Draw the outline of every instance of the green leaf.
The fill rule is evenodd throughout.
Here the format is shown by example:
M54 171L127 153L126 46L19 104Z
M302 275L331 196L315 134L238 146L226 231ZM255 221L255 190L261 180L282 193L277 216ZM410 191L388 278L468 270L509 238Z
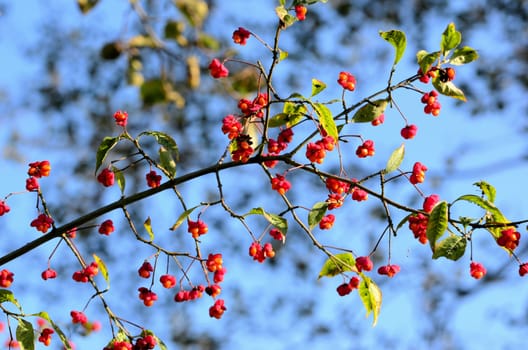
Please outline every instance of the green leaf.
M465 102L466 98L462 90L461 90L457 87L450 81L446 82L442 82L439 77L440 76L438 76L433 79L433 85L438 92L443 95L455 98L461 100Z
M405 145L401 143L401 146L397 148L397 149L393 151L388 161L385 169L384 172L388 174L398 169L402 162L404 158L405 149Z
M129 47L141 48L144 47L155 48L159 46L159 44L151 36L147 35L138 35L136 36L131 38L128 42Z
M160 347L160 350L168 350L168 349L166 345L161 339L154 335L155 338L157 342L159 347Z
M449 60L449 63L453 65L461 65L469 63L478 59L479 57L478 52L474 49L470 47L466 46L463 47L455 50L454 50Z
M165 133L157 131L145 131L140 133L138 137L139 138L145 135L154 137L156 141L160 146L159 152L160 161L162 168L166 170L171 178L175 177L176 169L176 164L179 160L179 149L177 144L173 138L169 135Z
M337 128L331 112L329 108L323 104L319 103L314 103L313 106L319 118L321 125L328 135L333 137L336 142L339 136Z
M0 303L9 302L13 304L20 310L21 310L21 306L17 300L14 296L14 295L10 290L4 289L0 289Z
M377 324L378 317L381 309L382 299L382 294L379 288L371 279L366 276L362 274L362 278L359 287L359 295L361 299L366 310L366 314L367 318L372 312L373 316L373 327Z
M354 256L350 253L347 252L334 255L328 258L320 271L318 278L319 279L322 277L332 277L341 273L348 271L359 272L356 267L355 260Z
M172 231L176 230L183 222L183 221L187 219L192 212L197 208L200 206L195 206L195 207L185 210L178 218L177 220L170 229Z
M459 259L464 255L467 243L466 238L458 235L450 234L447 238L441 241L436 245L433 256L433 259L437 259L440 257L444 257L450 260L455 261Z
M400 60L405 52L406 46L406 37L404 32L397 30L391 30L384 32L380 31L380 36L385 40L391 44L395 49L395 57L393 65L395 66Z
M171 179L175 177L176 171L176 163L175 159L172 154L173 153L169 151L163 146L161 146L158 152L159 154L160 162L160 166L166 171L168 175Z
M220 44L213 36L202 33L200 33L197 41L198 47L207 49L215 51L219 50L221 45Z
M279 61L283 61L285 59L289 56L289 53L287 51L281 50L279 48Z
M317 202L312 208L309 213L308 216L308 223L310 227L310 229L312 229L317 225L318 225L326 213L328 207L328 203L324 202Z
M123 172L117 168L113 166L112 165L111 169L114 174L115 178L120 189L122 194L124 194L126 182L125 179Z
M447 229L448 225L448 206L446 201L443 201L435 205L435 206L430 214L427 227L426 235L429 241L433 254L435 251L436 243L439 238L444 234Z
M140 96L142 101L145 106L151 106L156 104L161 103L166 101L167 93L164 86L162 79L152 79L146 81L141 85L140 90Z
M302 120L306 112L306 108L303 104L290 102L284 102L283 112L276 115L269 119L268 124L269 127L279 127L285 125L288 127L292 127L298 123Z
M104 279L107 283L109 286L109 274L106 265L102 259L95 254L93 254L94 261L97 263L99 271L100 271Z
M96 161L95 172L96 174L99 168L102 164L109 152L119 141L121 137L105 137L98 148L97 152L96 153Z
M100 0L77 0L77 3L80 10L83 14L87 14L90 11L96 6L99 1Z
M502 213L493 203L488 200L476 195L469 194L458 197L453 203L460 200L466 201L474 204L480 207L485 210L490 215L486 215L486 223L506 223L510 221L505 217ZM490 227L486 229L496 238L500 237L503 228L499 227Z
M287 9L283 6L279 6L275 8L275 11L282 23L284 28L286 28L292 25L297 20L296 17L289 14Z
M385 112L385 110L388 104L388 99L380 99L368 103L361 108L357 111L352 119L353 122L360 123L370 122Z
M396 233L407 221L408 223L409 217L413 214L408 214L410 215L405 216L398 224L396 227Z
M482 192L483 195L487 198L489 202L493 203L495 201L496 193L496 189L490 184L484 181L480 181L473 184L478 187L479 187Z
M259 207L258 208L254 208L250 210L247 214L243 215L244 217L250 215L261 215L272 225L280 231L286 236L288 228L288 223L286 219L281 216L274 214L269 213L264 210L263 208Z
M35 347L34 330L32 324L28 321L19 317L18 321L18 325L16 329L16 338L20 345L21 350L33 350Z
M311 95L312 97L318 94L326 88L326 84L323 82L317 79L312 79L312 91Z
M443 33L441 39L441 50L443 55L446 55L448 51L458 46L461 42L461 37L462 37L460 32L456 30L454 23L450 23L446 28Z
M423 50L422 50L417 53L417 61L421 69L421 71L425 73L429 71L429 69L434 62L439 59L440 55L440 51L436 51L431 53L427 53L427 51Z
M147 232L148 233L150 238L150 242L152 242L154 239L154 235L151 224L151 218L149 217L145 220L144 225L144 227Z

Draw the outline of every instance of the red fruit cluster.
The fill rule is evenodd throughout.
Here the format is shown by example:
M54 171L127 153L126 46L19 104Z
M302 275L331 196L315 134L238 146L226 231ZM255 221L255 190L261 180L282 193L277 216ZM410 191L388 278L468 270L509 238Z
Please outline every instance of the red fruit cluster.
M98 269L98 265L96 262L92 262L92 263L81 270L73 273L72 278L74 280L77 282L85 283L89 281L89 279L97 275L99 271Z
M128 112L119 110L115 112L113 116L117 125L123 127L123 128L126 127L128 118Z
M42 161L40 161L29 163L29 169L27 174L36 178L39 178L49 176L49 175L51 168L50 162L46 160Z
M306 158L311 162L320 164L323 162L326 155L326 151L324 147L321 143L308 143L306 150Z
M358 288L360 281L360 280L357 276L353 276L348 283L344 283L338 286L337 288L337 292L340 296L344 296L350 294L353 290Z
M418 129L416 125L412 124L411 125L407 125L403 128L402 128L400 133L403 138L406 139L411 139L415 137L417 133Z
M234 146L231 154L232 160L236 162L240 162L244 163L248 161L250 156L253 154L254 150L252 146L251 136L243 134L235 138Z
M356 79L351 73L343 71L339 73L339 76L337 82L345 89L350 91L354 91L356 86Z
M356 267L359 272L366 271L371 271L373 268L373 263L369 256L360 256L355 259Z
M424 108L424 112L427 114L431 114L434 116L438 116L440 112L441 106L437 99L438 95L438 91L433 90L428 93L426 93L422 96L421 101L421 102L425 104Z
M155 271L154 270L152 266L148 261L144 261L140 268L138 270L138 275L143 278L148 278L151 276L151 272Z
M10 208L5 201L1 200L0 201L0 216L1 216L9 212L10 210Z
M223 118L222 125L222 129L221 129L224 134L227 134L229 139L231 140L237 137L242 133L243 129L243 127L239 120L234 116L232 115L227 115L227 116Z
M119 341L115 340L110 346L111 347L106 347L102 350L133 350L132 344L130 342L126 341Z
M151 170L150 172L146 174L146 180L148 187L153 188L159 187L161 182L162 176L157 174L158 173L154 170Z
M339 195L348 193L350 189L350 184L347 184L349 183L334 178L328 177L325 181L326 188L331 192Z
M342 206L344 202L344 196L334 193L330 193L332 194L329 194L327 199L326 202L328 206L328 210L333 210L338 208Z
M211 272L215 272L222 269L223 259L222 254L218 253L216 254L209 254L206 263L207 270Z
M367 192L364 190L357 187L354 187L352 190L351 195L352 199L359 202L364 201L368 199L368 192Z
M522 277L528 274L528 263L523 263L519 265L519 275Z
M215 301L214 305L209 308L209 316L212 318L220 319L224 313L227 309L225 305L225 303L223 299L219 299Z
M49 346L51 342L51 336L54 332L54 330L49 328L44 328L41 332L38 338L38 341L42 343L46 346Z
M291 186L290 181L286 180L284 176L277 173L275 177L271 179L271 185L272 189L278 192L279 194L283 195L289 190L290 190Z
M45 233L49 230L54 222L54 220L50 217L45 214L39 214L37 218L33 220L30 224L31 227L35 227L39 232Z
M429 217L421 213L419 213L410 215L408 220L409 224L409 228L413 233L415 238L419 240L419 242L423 244L427 243L428 239L427 238L426 233L428 222Z
M259 93L252 102L247 99L243 99L239 100L238 106L241 111L245 117L255 116L261 119L264 115L262 109L266 107L268 103L268 95L264 93Z
M435 79L437 72L436 74L437 68L435 67L431 67L426 74L423 74L422 70L420 67L418 71L419 79L422 83L429 83L430 79L431 78Z
M176 280L175 276L169 274L165 274L161 276L160 277L160 282L163 286L163 287L168 289L173 288L176 284Z
M228 70L217 58L213 59L208 67L209 70L212 77L216 79L219 78L223 78L228 76L229 75L229 71Z
M227 271L228 270L224 267L220 268L222 269L217 269L214 273L213 279L214 283L218 283L222 282Z
M138 338L133 346L132 350L148 350L153 349L157 346L157 341L155 337L151 334L143 334L142 337Z
M439 202L439 196L435 194L429 196L424 199L423 208L424 211L428 213L430 213L433 209L435 205Z
M272 258L275 256L275 252L271 243L267 243L262 246L259 241L254 241L251 245L249 249L249 255L254 258L252 259L261 263L267 258Z
M112 220L108 219L109 220L105 220L99 227L98 231L100 234L107 235L107 236L111 234L115 230L113 224Z
M53 279L57 277L57 275L56 271L50 268L49 268L42 272L41 276L43 280Z
M385 275L391 278L400 271L400 267L399 265L395 265L387 264L389 265L382 266L378 268L377 272L381 275Z
M205 290L206 293L213 298L215 298L221 293L221 289L220 285L216 284L213 284L213 285L206 287Z
M0 287L4 288L8 288L13 283L14 279L14 273L13 273L6 269L4 269L0 271Z
M365 158L369 156L373 156L375 154L374 143L372 140L365 140L362 145L358 146L357 150L356 151L356 155L360 158Z
M32 176L27 179L26 180L26 190L31 192L34 191L38 191L39 187L39 184L37 178Z
M191 233L192 237L196 239L200 236L206 234L208 231L208 227L206 223L201 220L193 221L192 220L188 220L188 232Z
M413 170L409 180L413 184L423 183L425 179L425 171L427 171L428 170L426 166L419 162L416 162L413 167Z
M306 18L307 9L305 6L301 5L296 5L295 7L295 11L297 19L300 21L304 21Z
M380 115L371 121L371 125L376 126L383 124L385 119L385 115L384 114L380 114Z
M71 311L70 314L72 319L72 323L77 324L85 324L89 321L88 320L85 314L81 311Z
M449 68L439 70L439 80L442 82L446 83L446 82L454 80L456 73L454 68L450 67L447 67Z
M272 228L269 233L271 237L275 239L276 240L283 241L285 238L284 234L279 230L276 228Z
M97 177L97 181L106 187L109 187L113 185L115 181L115 174L110 169L106 168L101 171Z
M511 227L501 231L501 235L497 240L497 244L507 249L514 250L516 249L519 244L520 239L521 237L520 233L515 230L515 229Z
M245 45L251 34L249 31L242 27L239 27L238 29L233 32L232 38L235 44Z
M323 230L328 230L332 228L334 224L335 220L335 216L332 214L328 214L324 216L319 223L319 228Z
M480 263L476 262L471 262L470 265L470 274L473 278L478 279L480 279L485 276L485 275L487 271L484 266Z
M205 287L201 285L194 287L190 290L181 290L175 295L174 300L177 302L182 302L194 300L202 297L204 290L205 292Z
M144 305L148 307L152 306L157 299L158 299L157 294L150 290L145 287L141 287L139 288L138 289L139 295L139 299L143 301Z

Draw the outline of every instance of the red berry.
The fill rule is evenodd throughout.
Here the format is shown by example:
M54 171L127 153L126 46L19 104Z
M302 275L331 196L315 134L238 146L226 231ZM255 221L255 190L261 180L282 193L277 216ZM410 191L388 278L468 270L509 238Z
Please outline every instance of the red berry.
M408 220L409 222L409 229L414 233L414 237L418 239L420 243L424 244L428 241L426 234L427 227L428 223L428 217L421 213L410 215Z
M423 210L428 213L430 213L438 202L439 202L439 196L435 194L434 194L425 198L423 205Z
M232 36L234 43L242 45L245 45L251 34L249 31L242 27L239 27L238 29L234 31Z
M384 114L380 114L379 116L371 121L371 125L376 126L377 126L384 123L385 117L385 115Z
M10 207L7 205L5 201L1 200L0 201L0 216L1 216L9 212L10 211Z
M523 263L519 265L519 275L522 277L527 274L528 274L528 263Z
M209 66L210 73L213 78L221 78L226 77L230 74L228 70L219 60L215 58L211 62Z
M106 187L109 187L113 185L115 180L115 175L110 169L106 168L104 168L97 177L97 181Z
M209 254L208 258L206 262L207 269L211 272L214 272L218 270L222 269L223 260L222 256L223 255L219 253L217 254Z
M323 217L319 223L319 228L323 230L328 230L332 228L334 224L335 220L335 216L332 214L327 214L327 215Z
M413 167L413 171L412 174L409 179L412 184L423 183L425 179L425 171L427 171L428 170L426 166L419 162L416 162Z
M353 288L351 287L349 283L343 283L337 287L337 292L340 296L344 296L349 294L352 292Z
M271 181L271 185L272 189L276 191L280 194L283 195L289 190L290 190L291 186L290 182L286 180L284 176L276 173L276 177L272 178Z
M356 263L356 267L360 272L363 271L371 271L373 267L373 264L369 256L359 256L361 257L357 257L355 261Z
M50 268L48 268L48 269L42 272L41 276L43 280L52 279L56 278L57 276L57 275L56 271Z
M471 262L470 265L470 274L473 278L478 279L480 279L485 276L486 272L487 272L483 265L480 263L475 262Z
M31 176L27 179L26 180L26 190L31 192L32 191L38 191L39 187L38 179L35 177Z
M388 264L390 265L380 266L382 267L378 268L378 273L381 275L386 275L391 278L400 271L400 267L397 265L392 265Z
M201 220L194 221L190 220L188 220L188 232L191 233L192 237L196 239L197 238L202 235L206 234L208 231L208 227L206 223Z
M45 214L39 214L39 216L30 223L30 227L35 227L39 232L45 233L49 230L54 222L54 220L50 217Z
M497 243L498 245L506 248L507 249L514 250L519 244L520 239L521 237L520 233L515 230L515 229L511 227L501 231L501 236L497 239Z
M152 170L150 172L146 174L146 179L148 187L153 188L159 187L161 182L162 176L157 174L156 171Z
M105 220L100 226L98 230L99 233L107 236L111 234L115 230L113 224L112 220L108 219L109 220Z
M116 124L116 125L120 126L124 128L127 124L128 114L126 111L124 111L119 110L115 112L113 117L114 117Z
M220 319L226 310L225 304L224 300L220 299L219 299L215 301L214 305L210 307L209 312L210 317L218 319Z
M151 264L147 261L146 260L138 270L138 273L140 277L144 278L148 278L151 276L151 272L155 271L154 270Z
M88 320L86 316L83 312L79 311L71 311L70 314L72 318L72 323L77 324L77 323L82 324L84 324L88 322Z
M351 73L347 72L340 72L339 75L338 80L337 80L339 84L340 85L345 89L350 91L354 91L356 86L356 79Z
M300 21L304 21L306 18L307 9L305 6L301 5L296 5L295 7L295 11L297 19Z
M360 158L365 158L369 156L373 156L375 154L374 143L372 140L366 140L363 144L358 147L356 151L356 155Z
M173 288L176 284L176 280L175 276L169 274L165 274L160 277L160 282L163 286L163 287L168 289Z
M405 139L411 139L415 137L418 129L416 125L412 124L410 125L408 125L401 129L401 136Z
M51 169L50 162L46 160L42 161L40 161L29 163L29 166L28 175L37 178L49 176L49 174Z
M13 283L14 279L14 273L13 273L6 269L4 269L0 271L0 287L5 288L7 288Z

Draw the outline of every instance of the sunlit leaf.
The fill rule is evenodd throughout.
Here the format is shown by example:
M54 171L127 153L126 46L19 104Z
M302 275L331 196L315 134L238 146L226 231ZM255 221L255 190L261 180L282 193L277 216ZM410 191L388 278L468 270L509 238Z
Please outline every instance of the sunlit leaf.
M337 254L332 256L327 259L319 273L318 278L325 277L332 277L341 273L348 271L359 272L356 267L355 260L354 256L349 252Z
M33 325L28 321L22 318L18 318L18 325L16 329L16 339L20 344L21 350L33 350L35 345L34 332Z
M388 99L379 99L366 104L361 108L357 111L352 119L353 122L359 123L370 122L385 112L385 110L388 104Z
M326 88L326 84L323 82L317 79L312 79L312 90L311 95L312 97L318 94Z
M281 21L284 27L285 28L286 28L292 25L297 20L296 17L289 14L287 9L283 6L279 6L275 8L275 11L277 15Z
M433 259L437 259L443 257L455 261L459 259L464 255L467 243L466 238L458 235L450 234L447 238L437 243L433 255Z
M200 206L196 206L194 207L193 207L184 211L178 218L176 222L174 223L170 229L170 230L174 231L175 230L182 224L184 220L186 220L189 216L195 209L199 207Z
M397 148L397 149L393 151L388 161L385 169L384 172L388 174L398 169L402 162L404 158L405 150L405 145L401 143L401 146Z
M278 215L266 212L263 208L259 207L258 208L254 208L244 215L244 216L253 215L261 215L272 225L280 231L285 235L287 234L288 228L288 224L287 220L283 217Z
M437 240L444 234L447 229L448 225L448 206L446 200L436 204L429 216L426 234L432 250L434 253Z
M397 30L392 30L388 31L379 33L382 38L390 43L395 49L395 57L393 65L395 65L399 62L403 55L405 51L406 47L406 37L404 32Z
M443 82L440 80L439 76L438 76L433 79L433 85L438 92L443 95L455 98L466 102L466 98L462 90L455 86L451 81Z
M454 50L450 58L449 63L453 65L461 65L469 63L478 59L479 57L478 52L474 49L470 47L466 46L463 47L455 50Z
M95 173L96 173L110 151L119 141L121 137L105 137L99 146L97 150L96 157Z
M429 52L422 50L417 53L417 61L421 69L421 70L424 74L429 71L429 69L434 62L439 59L440 55L440 51L436 51L431 53L427 53Z
M489 202L493 203L495 201L496 193L496 189L490 184L484 181L480 181L473 184L478 187L479 187L482 192L483 195L487 198Z
M118 186L120 189L122 194L124 194L126 183L126 181L123 172L117 168L113 166L112 165L111 169L114 174L116 182L117 182Z
M443 33L441 39L441 50L444 56L448 51L458 46L461 42L462 37L460 32L456 30L454 23L450 23L446 28Z
M309 213L308 216L308 223L311 229L318 225L326 213L328 207L328 203L324 202L317 202L312 208Z
M321 125L328 135L333 137L336 142L339 136L337 128L331 112L329 108L323 104L319 103L314 103L313 105L316 112L319 118Z
M136 36L131 38L128 42L129 47L137 47L135 48L147 47L154 48L159 46L155 39L148 35L138 35Z
M154 235L151 224L151 218L149 217L145 220L144 225L144 227L148 234L149 234L150 239L151 243L154 239Z
M163 169L167 171L169 178L174 178L176 173L176 162L174 157L173 156L172 152L168 151L164 146L161 146L158 151L160 160L160 164Z
M9 290L5 289L0 289L0 303L9 302L15 305L20 311L21 309L21 307L19 303L16 298L15 298L13 293Z
M94 261L97 263L99 271L109 286L109 275L108 270L105 263L104 262L100 257L95 254L93 254Z
M90 11L96 6L99 1L100 0L77 0L77 3L80 10L83 14L87 14Z
M381 291L377 285L368 277L362 274L358 292L361 299L366 310L366 314L367 318L372 312L373 316L373 327L377 324L378 317L381 309L382 299L382 295Z

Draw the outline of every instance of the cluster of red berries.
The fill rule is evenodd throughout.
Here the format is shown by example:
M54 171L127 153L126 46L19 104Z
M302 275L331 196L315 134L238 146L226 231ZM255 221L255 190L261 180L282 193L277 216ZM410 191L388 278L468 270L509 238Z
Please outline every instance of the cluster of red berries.
M30 224L30 226L35 228L38 231L45 233L50 229L54 222L52 218L45 214L41 213L42 214L39 214L37 218L33 220Z
M265 261L266 258L272 258L275 256L275 252L271 243L266 243L262 246L260 242L256 241L255 241L250 245L249 250L249 254L253 259L253 260L257 261L261 263Z
M418 129L416 125L412 124L408 125L407 125L403 128L402 128L400 132L401 136L405 139L411 139L415 137L417 133Z
M53 279L57 277L57 272L54 270L50 268L47 268L46 270L41 273L41 278L44 280Z
M409 228L412 232L415 238L419 240L420 243L425 244L428 240L426 234L429 216L425 215L422 213L416 213L411 215L410 215L408 220L409 224ZM423 205L423 210L428 213L430 213L439 200L439 196L434 194L425 198Z
M375 155L374 142L371 140L365 140L362 145L358 146L357 150L356 151L356 155L360 158L364 158Z
M154 270L152 266L148 261L144 261L140 268L138 270L138 275L143 278L149 278Z
M276 228L272 228L269 233L272 238L279 241L283 241L285 240L285 236L280 230Z
M371 125L376 126L383 124L385 120L385 116L384 114L380 114L380 115L371 121Z
M224 65L224 64L217 59L216 58L211 61L211 62L208 68L212 77L216 79L221 78L227 77L229 75L229 71Z
M319 228L323 230L328 230L332 228L334 224L335 220L335 216L332 214L328 214L324 216L319 223Z
M114 172L110 169L106 168L101 171L97 177L97 181L106 187L109 187L113 185L115 181L115 176Z
M13 283L14 279L14 273L6 269L4 269L0 271L0 287L4 288L8 288Z
M337 292L340 296L344 296L349 294L354 290L358 288L360 283L360 279L356 276L353 276L348 283L344 283L338 286L337 288Z
M311 162L321 164L323 163L327 151L332 151L335 147L336 142L332 136L326 136L321 139L315 142L308 143L306 150L306 158Z
M86 267L79 271L75 271L72 276L72 279L77 282L85 283L89 281L89 279L97 275L99 271L97 262L92 262L91 264L86 266Z
M72 319L72 323L77 324L86 324L88 321L88 319L84 312L80 311L74 311L74 310L70 312L70 315Z
M168 289L172 288L176 286L176 277L170 274L165 274L161 276L159 280L163 287L167 289Z
M99 227L98 232L103 235L110 235L115 229L113 223L113 221L109 219L108 219L101 223L101 224Z
M425 171L427 171L428 170L426 166L419 162L416 162L413 167L413 170L409 180L414 185L419 183L423 183L425 179Z
M305 6L301 5L296 5L294 9L296 14L296 16L299 21L304 21L306 18L307 9Z
M54 332L54 330L49 328L43 328L38 338L38 341L44 344L45 346L49 346L51 342L51 336Z
M235 43L241 45L245 45L251 34L249 31L242 27L239 27L238 29L233 32L232 38L234 42Z
M338 80L337 79L338 84L342 86L344 90L354 91L356 86L356 79L351 73L343 71L339 73Z
M138 288L139 295L139 299L143 302L145 306L149 307L153 305L154 303L158 298L156 293L145 287L142 287Z
M519 244L520 239L521 237L520 233L515 230L515 229L511 227L501 231L501 236L497 238L497 244L500 246L510 250L515 250Z
M113 116L115 120L116 125L123 127L123 128L126 127L128 118L128 112L119 110L115 112Z
M151 170L150 172L146 174L146 179L148 187L153 188L159 187L161 182L162 176L157 174L158 173L154 170Z
M431 78L433 79L436 77L437 73L437 67L431 67L427 72L425 75L420 67L417 73L419 75L419 79L421 82L426 84L429 83L429 82Z
M238 107L242 113L245 117L249 117L254 116L261 119L264 115L262 110L267 106L268 102L268 95L264 93L258 93L258 94L253 101L244 98L240 99L238 103Z
M275 174L277 175L271 179L271 188L276 191L280 194L283 195L291 188L291 183L287 180L286 180L285 176L279 174Z
M478 279L482 279L480 278L484 277L487 272L486 268L481 263L475 262L472 261L470 264L470 274L473 278Z
M244 163L248 161L254 151L251 138L249 135L243 134L239 136L234 140L233 148L231 152L231 157L233 161L238 162Z
M263 153L262 156L278 155L285 150L286 150L289 144L293 139L294 134L292 128L285 128L279 132L277 139L269 138L267 144L268 154ZM268 168L272 168L279 162L276 160L265 161L264 163Z
M439 93L435 90L431 90L429 93L425 93L422 95L421 102L425 104L424 109L425 114L430 114L436 117L440 114L441 106L437 98Z
M208 232L208 228L207 224L203 221L199 219L196 221L188 220L188 232L191 233L192 237L196 239L200 236L205 234Z

